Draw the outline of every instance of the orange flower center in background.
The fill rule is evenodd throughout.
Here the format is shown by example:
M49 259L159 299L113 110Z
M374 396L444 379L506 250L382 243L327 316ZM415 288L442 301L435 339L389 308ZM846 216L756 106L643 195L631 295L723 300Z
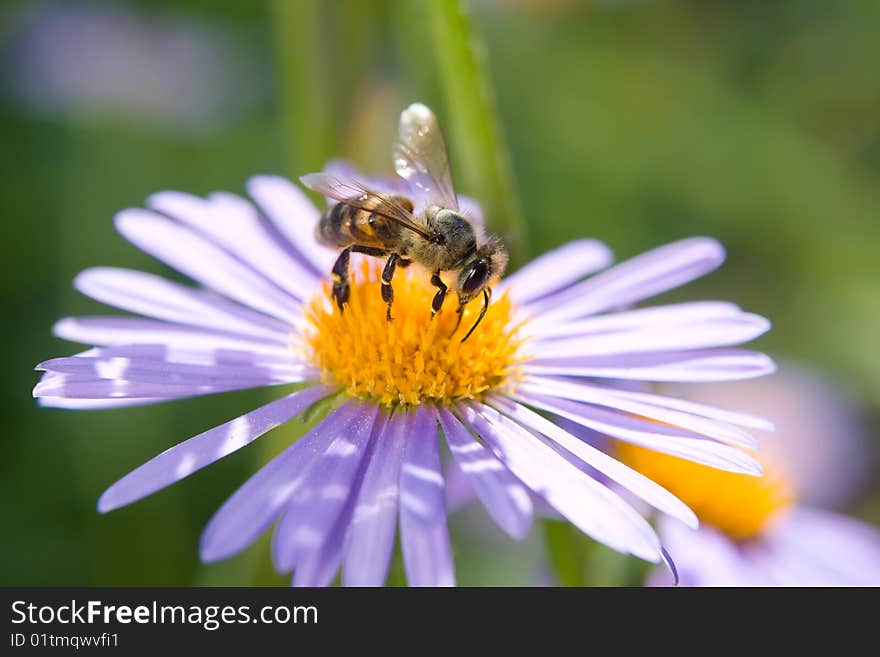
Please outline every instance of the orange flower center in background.
M764 473L761 477L724 471L619 441L616 452L620 459L674 493L694 511L702 523L713 525L735 540L748 539L758 534L795 500L789 480L763 455L751 453L762 465Z
M431 302L438 289L430 284L430 275L416 266L397 271L393 281L394 299L392 309L393 321L386 321L386 303L382 300L380 285L381 263L364 259L361 267L352 267L349 298L343 313L332 299L330 282L309 302L306 313L308 324L303 345L306 357L321 370L323 383L342 386L350 396L374 399L389 407L398 403L416 405L431 399L447 405L458 399L478 399L487 392L502 389L518 378L519 349L518 326L512 322L513 305L506 294L493 299L483 320L465 342L460 342L476 320L483 305L482 297L473 300L466 308L458 329L453 333L458 317L456 311L458 300L451 285L441 312L431 319ZM447 273L447 285L453 281Z

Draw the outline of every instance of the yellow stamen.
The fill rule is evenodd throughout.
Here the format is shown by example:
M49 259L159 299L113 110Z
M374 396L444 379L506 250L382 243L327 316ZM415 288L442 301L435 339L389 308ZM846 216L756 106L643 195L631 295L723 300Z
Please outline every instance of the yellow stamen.
M761 477L727 472L629 444L620 442L617 453L620 459L674 493L691 508L702 522L714 526L736 540L748 539L758 534L785 509L794 502L793 492L789 482L764 454L751 454L761 462L764 473Z
M393 321L386 321L386 305L380 294L380 266L365 260L359 271L354 271L350 283L350 296L343 313L332 300L330 282L308 304L306 315L309 324L304 344L306 356L321 370L323 382L344 387L350 396L373 399L387 406L398 404L417 405L430 399L447 405L458 399L478 399L488 392L503 389L518 379L518 327L512 323L513 305L506 294L493 299L483 320L466 342L460 342L480 313L482 297L467 305L459 329L452 335L457 319L457 297L450 289L441 313L431 319L431 300L438 289L430 284L430 276L415 267L398 272L394 279Z

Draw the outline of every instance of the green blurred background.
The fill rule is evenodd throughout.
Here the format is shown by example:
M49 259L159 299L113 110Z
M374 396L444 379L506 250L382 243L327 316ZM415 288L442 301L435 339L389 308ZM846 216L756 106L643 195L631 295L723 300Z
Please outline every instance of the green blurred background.
M165 2L5 2L0 12L0 204L4 217L2 299L6 373L1 382L4 424L0 465L0 585L209 585L287 582L272 573L265 539L235 559L205 567L196 557L200 530L220 503L290 438L283 430L144 501L102 517L94 509L99 495L110 483L165 448L266 400L266 392L247 392L126 410L74 412L38 408L30 394L38 361L78 350L50 334L58 317L106 311L73 291L70 281L79 270L100 263L170 273L118 237L110 224L113 213L160 189L243 192L244 180L256 173L278 172L294 176L316 169L329 156L342 155L375 172L390 169L389 149L399 110L417 98L433 106L443 121L456 98L442 92L425 11L420 2L245 3L226 0ZM667 298L728 298L774 320L774 330L757 344L766 352L818 368L855 398L876 437L880 405L880 184L880 3L870 0L831 3L816 1L550 2L472 2L474 26L485 43L495 99L529 235L523 246L530 257L585 234L608 241L620 259L673 239L703 233L727 245L729 260L721 271ZM539 531L521 546L499 539L484 516L470 514L452 519L458 574L461 584L526 584L541 578ZM875 481L848 511L876 522L880 517L880 490ZM480 190L459 179L460 190L480 198ZM469 166L453 147L457 172Z

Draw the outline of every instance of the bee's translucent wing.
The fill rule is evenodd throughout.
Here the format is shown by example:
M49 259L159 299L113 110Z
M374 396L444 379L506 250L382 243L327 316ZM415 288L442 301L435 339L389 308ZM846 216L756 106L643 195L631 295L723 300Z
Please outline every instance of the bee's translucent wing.
M307 187L312 190L334 200L348 202L357 200L361 197L379 196L359 181L346 175L327 172L306 174L299 179Z
M458 210L458 202L453 186L445 141L434 113L422 103L413 103L401 113L398 139L393 148L394 167L398 175L407 181L424 196L428 202Z
M299 179L306 187L327 197L354 207L362 208L395 222L402 226L419 234L426 239L433 240L435 235L416 219L410 211L393 198L370 189L355 179L323 172L308 174Z

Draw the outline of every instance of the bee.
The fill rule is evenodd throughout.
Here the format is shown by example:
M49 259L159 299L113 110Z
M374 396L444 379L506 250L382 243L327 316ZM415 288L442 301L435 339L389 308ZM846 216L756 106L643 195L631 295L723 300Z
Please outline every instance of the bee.
M458 297L458 319L453 333L458 329L466 305L482 293L483 307L476 321L461 341L467 340L485 316L491 297L490 282L503 273L509 258L500 240L493 236L484 236L482 229L461 212L453 185L445 141L436 118L431 109L420 103L413 103L401 113L398 138L393 147L394 169L408 190L421 201L422 210L414 214L415 202L406 194L379 192L354 179L326 172L309 174L300 178L305 186L337 202L324 211L316 228L316 239L323 245L342 249L332 269L334 300L342 311L349 297L349 257L352 252L387 258L381 277L381 295L387 306L386 319L391 321L394 296L392 282L397 267L405 267L415 262L431 272L431 284L438 288L431 304L431 318L440 312L450 286ZM452 282L448 285L441 279L441 272L451 272Z

